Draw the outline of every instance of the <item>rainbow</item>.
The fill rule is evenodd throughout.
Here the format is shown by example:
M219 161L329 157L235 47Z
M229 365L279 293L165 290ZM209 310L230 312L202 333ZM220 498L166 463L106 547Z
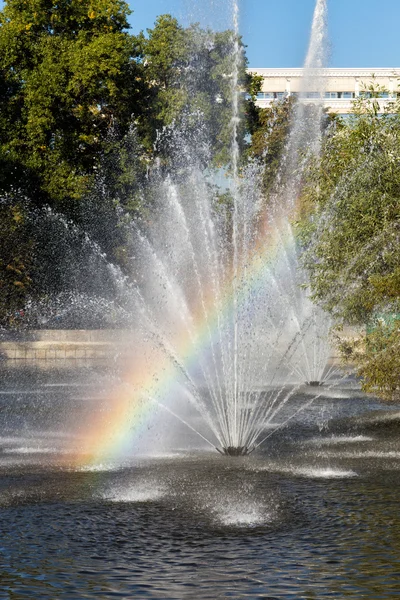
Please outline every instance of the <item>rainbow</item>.
M159 403L154 398L161 398L163 405L167 407L173 400L177 376L176 368L165 353L158 353L156 357L139 351L135 356L134 364L129 366L124 378L124 383L117 388L108 400L108 407L106 411L92 414L90 423L85 424L81 444L75 455L76 464L97 464L103 461L115 461L125 456L132 446L132 442L144 435L152 418L160 410ZM183 327L172 344L177 354L183 362L184 367L189 371L198 361L199 356L213 343L217 343L218 327L218 318L229 318L234 309L233 276L231 272L221 296L220 306L215 306L215 299L210 291L206 296L207 319L203 310L197 306L195 329L195 341ZM236 305L240 307L248 298L251 293L265 284L270 264L277 256L283 244L286 248L295 243L287 219L281 218L269 223L265 220L261 227L255 247L245 269L240 274L242 284L236 296Z

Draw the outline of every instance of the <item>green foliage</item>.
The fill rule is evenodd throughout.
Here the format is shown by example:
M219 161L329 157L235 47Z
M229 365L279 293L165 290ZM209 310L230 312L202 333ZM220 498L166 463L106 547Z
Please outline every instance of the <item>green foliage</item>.
M108 169L111 191L105 200L101 195L94 201L92 192L99 166L117 144L116 139L111 144L109 133L118 125L120 148L124 145L124 137L134 119L143 119L147 110L149 87L144 78L137 40L126 32L129 9L127 3L117 0L8 0L0 14L0 192L13 200L11 207L6 204L0 215L0 227L4 241L0 263L1 295L0 315L12 314L14 307L23 306L27 294L38 294L60 289L64 267L54 268L54 251L46 251L39 233L29 221L33 213L21 213L18 198L24 194L30 201L30 209L46 205L79 223L85 221L90 206L93 221L96 214L109 218L105 248L112 258L121 240L117 227L115 192L115 183L123 178L115 164ZM14 225L13 209L22 214L18 227ZM127 167L124 178L132 183L131 171Z
M148 203L147 197L146 162L143 157L143 150L136 129L132 127L122 138L119 132L114 127L105 141L105 148L96 175L94 185L81 203L79 219L82 228L99 246L111 262L119 265L124 269L128 270L127 249L128 242L127 233L124 228L124 218L122 212L128 220L142 214L144 210L144 205Z
M151 84L152 97L146 137L144 137L149 148L154 144L158 132L173 125L184 125L188 140L192 132L198 137L204 130L204 138L210 149L216 164L228 164L230 160L230 150L232 130L232 104L235 37L231 31L217 32L202 30L197 24L184 29L171 15L162 15L156 20L155 27L140 36L140 46L144 59L146 78ZM254 103L254 96L260 84L246 73L247 61L240 41L241 48L238 83L243 95L250 95L241 105L239 141L244 148L246 135L254 126L257 113Z
M303 260L309 272L314 298L341 323L361 325L374 321L377 314L399 313L400 307L400 108L394 104L386 114L380 114L372 87L367 98L360 98L355 102L354 111L349 120L335 120L325 139L320 160L310 166L302 196L303 215L299 225L300 237L305 248ZM363 341L359 341L354 348L341 346L345 356L357 365L365 390L377 392L386 399L397 393L399 380L399 328L380 323Z
M372 100L359 100L349 124L339 123L331 129L326 139L320 161L312 166L309 172L302 199L308 208L307 215L301 224L303 240L307 247L304 261L310 273L314 297L336 317L350 323L366 323L376 311L397 310L400 294L400 256L398 250L400 238L400 113L376 115Z
M26 220L26 212L22 204L5 202L0 203L0 237L1 241L0 248L0 325L11 324L15 321L14 313L23 308L25 296L31 285L31 270L32 242ZM18 238L18 246L14 243Z
M342 355L346 362L351 362L356 365L358 374L361 378L363 391L377 394L387 401L399 401L400 397L400 319L396 318L391 324L380 320L375 321L375 326L368 334L352 340L341 340L338 344Z
M76 203L92 185L95 166L106 149L108 132L117 124L122 137L133 123L137 126L141 140L148 155L152 156L160 131L184 119L186 130L198 134L203 130L217 163L228 163L232 125L231 120L233 56L234 36L230 31L216 33L200 29L196 24L185 29L170 15L160 16L148 34L135 37L124 31L127 27L128 5L120 0L8 0L0 16L0 188L9 191L16 183L38 204L48 203L73 216L77 213ZM251 94L244 104L239 137L244 147L246 134L257 122L257 112L253 101L258 83L246 74L246 58L241 53L239 83L243 92Z
M147 178L157 157L165 167L175 149L168 147L168 133L178 124L205 166L211 157L216 165L229 165L232 132L233 50L236 41L232 32L211 32L194 25L184 28L170 15L159 16L153 29L136 37L127 33L129 6L121 0L6 0L0 15L0 194L9 199L0 210L0 232L5 243L0 252L1 315L22 305L27 294L40 295L62 292L64 283L73 279L72 268L64 269L56 260L73 262L73 237L60 241L56 249L40 220L46 214L51 214L54 236L62 235L62 215L72 227L77 226L75 238L84 237L84 230L111 261L129 270L127 230L125 220L151 209L151 191L146 190ZM246 59L241 43L239 82L240 92L248 98L243 102L238 138L243 149L246 145L246 134L257 126L258 114L254 101L260 82L246 73ZM26 211L18 199L23 196L28 199Z
M264 164L263 179L263 188L267 194L272 188L279 171L281 161L287 142L291 124L291 118L293 107L295 102L293 97L287 97L281 102L274 102L270 107L259 110L259 125L253 133L250 154L262 160Z
M279 193L285 181L293 176L293 171L297 169L297 161L287 160L290 156L286 154L288 148L289 136L294 120L297 105L295 96L288 96L281 100L274 101L268 108L259 109L252 133L252 139L249 154L262 162L264 166L263 177L263 191L267 197L272 192ZM307 132L307 123L314 123L316 117L315 113L320 111L314 104L302 106L302 120L305 124L303 129ZM296 151L297 158L310 160L306 153L307 144L305 140ZM324 128L328 127L330 122L336 118L332 115L326 114L322 124ZM259 85L257 79L255 83Z
M2 116L0 134L1 157L6 168L3 172L3 189L15 185L14 169L19 171L30 195L37 202L61 205L67 211L69 203L82 197L90 182L96 160L103 147L103 141L113 120L128 128L131 116L143 102L143 83L135 39L122 30L127 27L128 6L124 2L113 0L54 1L50 0L8 0L0 16L0 84L6 93L2 95Z

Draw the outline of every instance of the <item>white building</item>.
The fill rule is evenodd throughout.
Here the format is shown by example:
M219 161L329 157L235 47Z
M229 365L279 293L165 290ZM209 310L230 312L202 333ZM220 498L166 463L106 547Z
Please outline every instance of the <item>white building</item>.
M379 94L378 102L381 106L381 110L400 95L400 68L368 68L360 69L342 68L329 68L322 71L307 72L307 85L304 84L303 69L299 68L288 69L270 68L272 69L262 68L257 69L251 68L247 71L263 77L262 89L257 98L257 106L266 107L275 100L290 95L299 95L304 103L315 103L315 99L321 96L321 89L323 89L324 105L330 111L341 114L350 113L354 98L363 95L368 95L368 88L372 83L375 88L383 89ZM323 78L323 86L320 85ZM313 90L313 79L315 83Z

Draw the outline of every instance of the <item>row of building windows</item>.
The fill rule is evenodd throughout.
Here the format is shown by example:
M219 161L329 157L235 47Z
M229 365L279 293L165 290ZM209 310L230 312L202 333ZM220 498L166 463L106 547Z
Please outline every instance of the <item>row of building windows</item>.
M351 99L355 98L355 92L350 92L345 91L341 92L325 92L324 98L329 99ZM261 100L268 99L281 99L287 96L289 94L286 92L261 92L257 94L257 99ZM320 98L321 94L318 92L307 92L305 93L293 92L289 95L293 96L298 97L298 96L308 98ZM387 92L381 92L377 94L374 93L374 97L386 99L393 97L399 96L399 94L395 94L391 95ZM371 97L371 93L362 91L359 94L360 97L364 97L368 98Z

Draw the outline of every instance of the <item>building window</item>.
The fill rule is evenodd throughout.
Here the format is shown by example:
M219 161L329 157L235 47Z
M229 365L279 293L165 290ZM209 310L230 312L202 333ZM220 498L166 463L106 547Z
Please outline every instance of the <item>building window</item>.
M335 99L340 97L338 92L326 92L325 94L325 98Z
M259 100L270 99L274 99L274 93L264 92L259 92L257 95L257 99Z
M389 93L385 91L383 92L376 92L362 91L361 93L360 91L360 96L364 98L377 98L388 99L389 97Z
M257 99L260 100L265 100L282 99L286 97L288 95L287 92L259 92L257 95Z
M355 93L353 92L342 92L342 98L346 99L350 99L355 97Z

